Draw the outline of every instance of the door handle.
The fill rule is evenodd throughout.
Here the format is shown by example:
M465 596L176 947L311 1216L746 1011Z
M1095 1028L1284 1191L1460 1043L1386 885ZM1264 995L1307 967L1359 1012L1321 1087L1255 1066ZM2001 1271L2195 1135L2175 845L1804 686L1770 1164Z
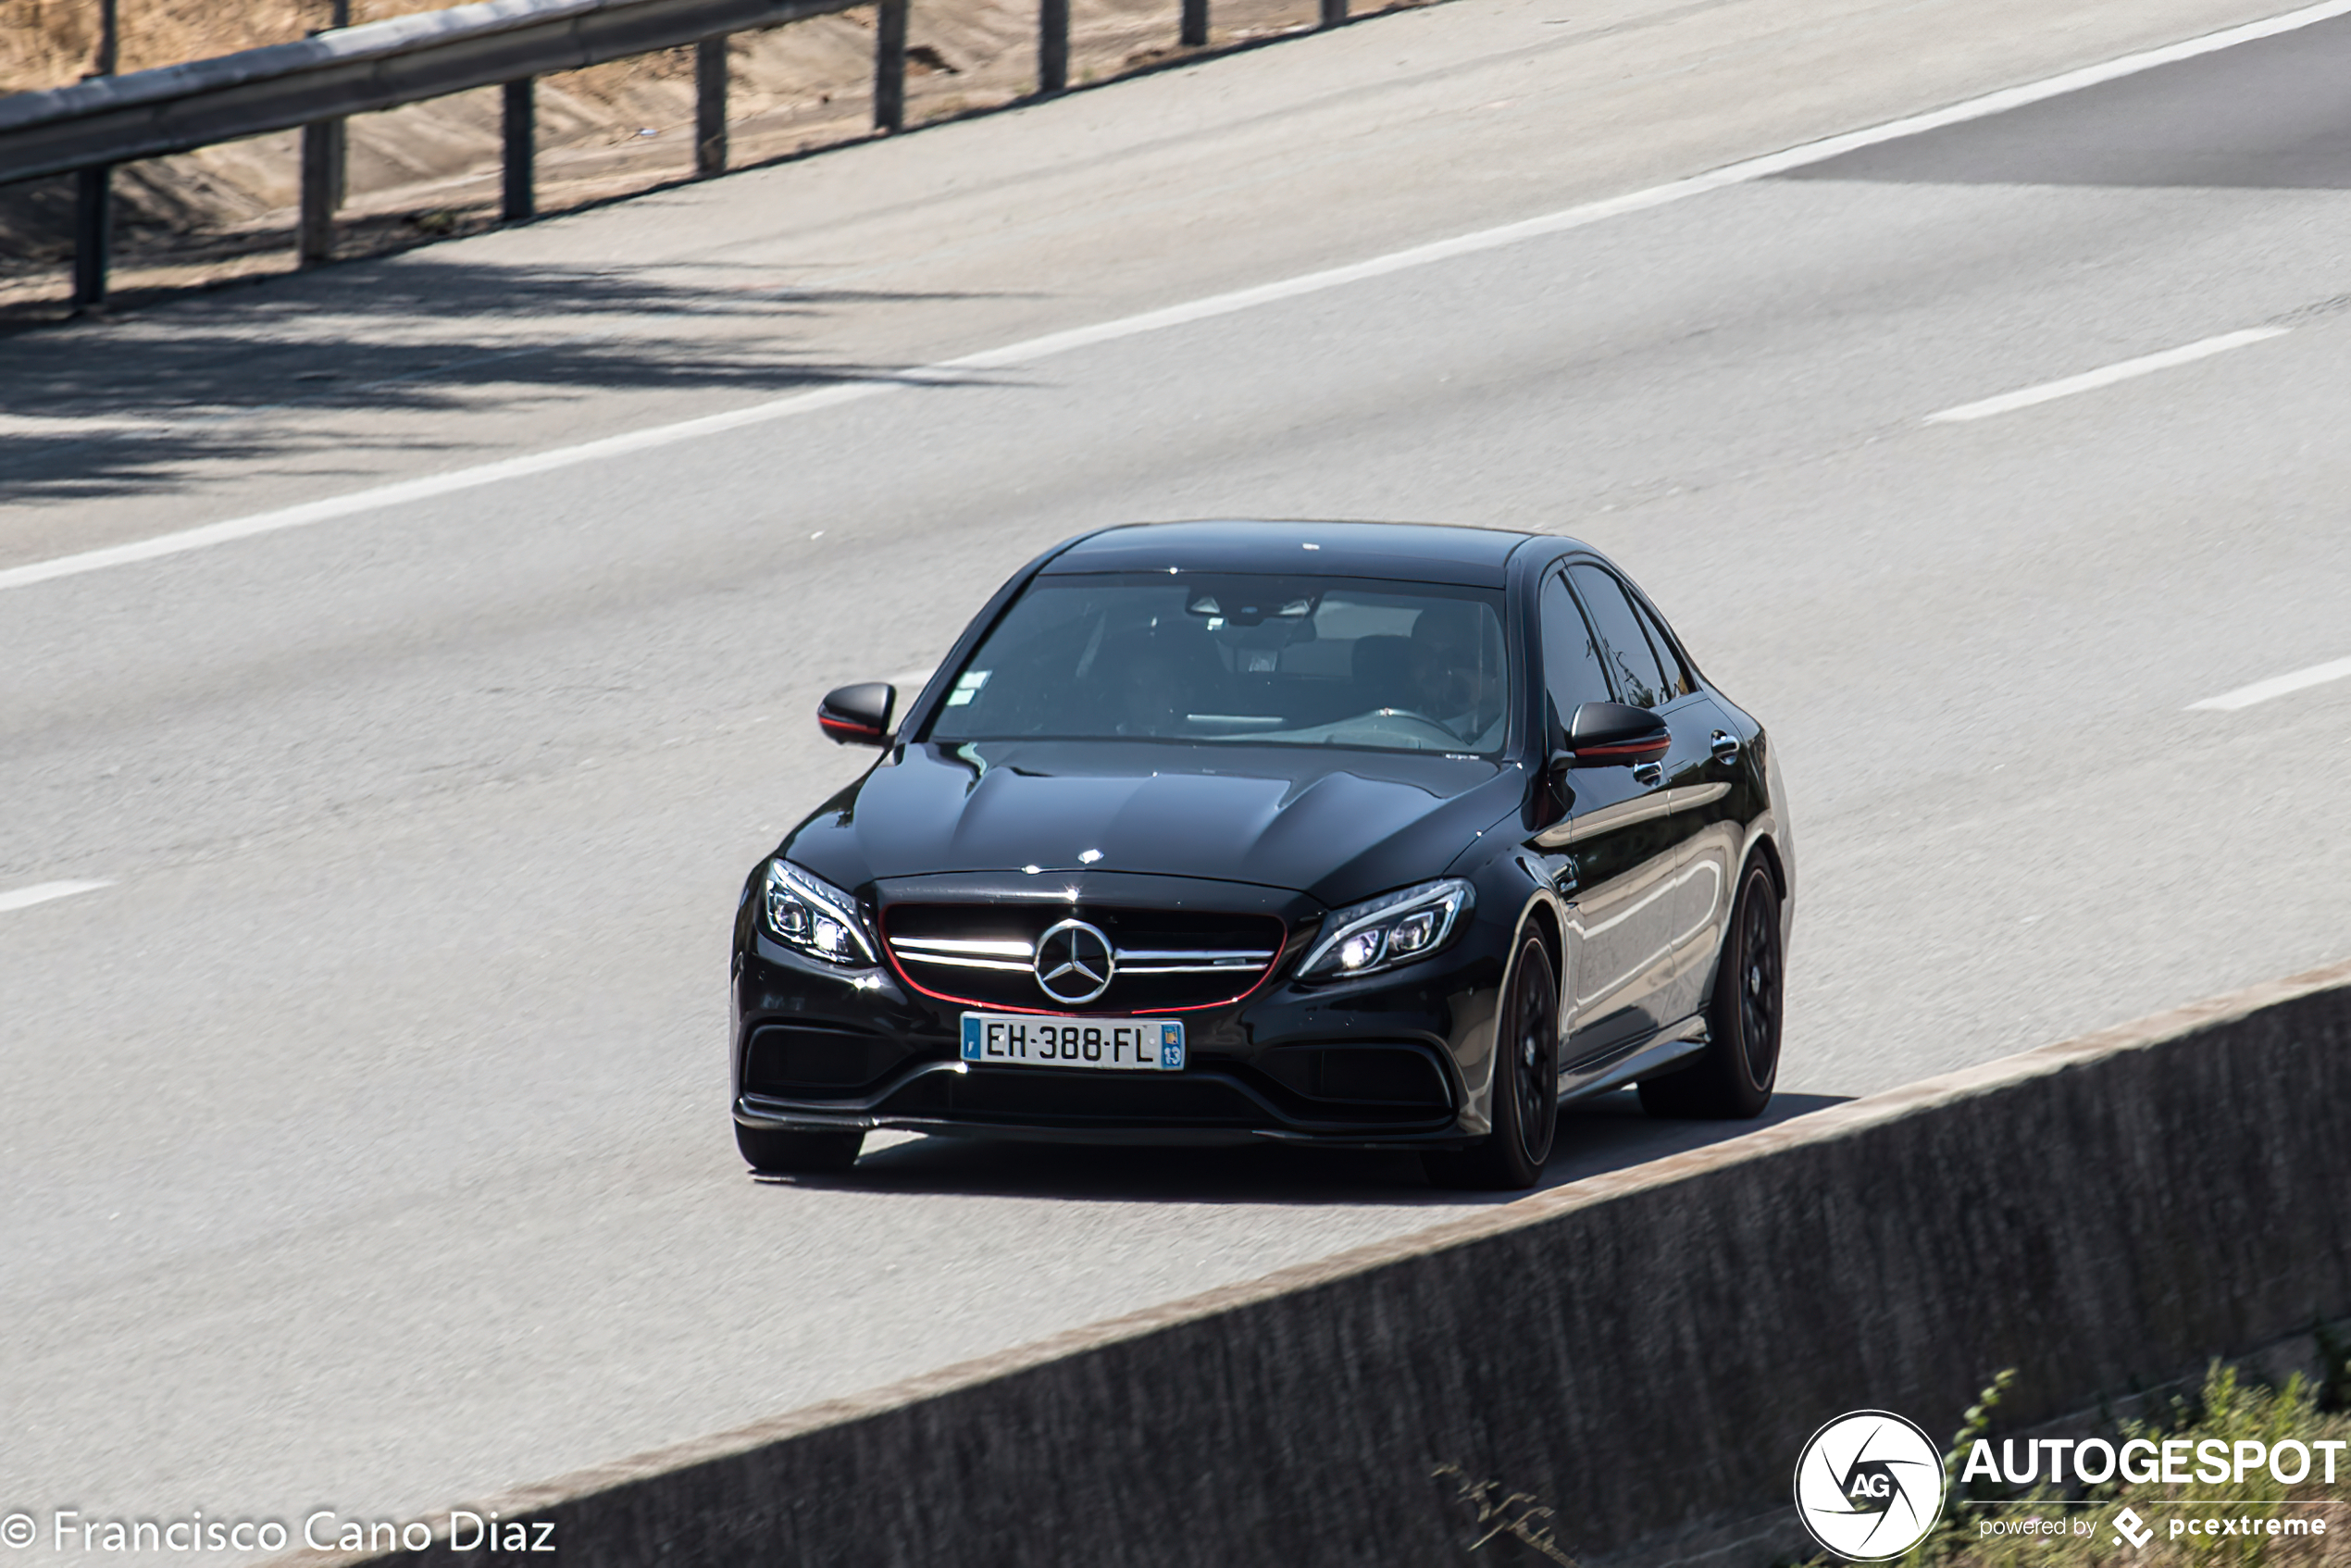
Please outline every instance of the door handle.
M1638 765L1633 767L1632 772L1634 779L1644 787L1654 787L1661 781L1663 775L1661 763L1651 762Z
M1718 762L1727 765L1735 762L1740 751L1740 742L1736 737L1718 728L1710 736L1711 753Z

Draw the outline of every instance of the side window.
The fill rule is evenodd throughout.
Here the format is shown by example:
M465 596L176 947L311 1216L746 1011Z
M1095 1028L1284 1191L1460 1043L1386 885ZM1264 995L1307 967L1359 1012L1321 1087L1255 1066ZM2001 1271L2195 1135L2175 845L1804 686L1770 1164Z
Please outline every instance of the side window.
M1598 634L1604 656L1623 703L1652 709L1670 700L1668 682L1631 603L1615 578L1596 566L1581 564L1570 567L1571 577Z
M1562 578L1555 572L1545 579L1538 600L1546 686L1554 718L1561 727L1571 722L1576 708L1587 701L1611 701L1611 692L1600 654L1585 616L1571 595Z
M1676 652L1673 642L1662 630L1660 618L1636 598L1631 601L1660 660L1666 683L1668 700L1688 695L1697 690L1695 680Z

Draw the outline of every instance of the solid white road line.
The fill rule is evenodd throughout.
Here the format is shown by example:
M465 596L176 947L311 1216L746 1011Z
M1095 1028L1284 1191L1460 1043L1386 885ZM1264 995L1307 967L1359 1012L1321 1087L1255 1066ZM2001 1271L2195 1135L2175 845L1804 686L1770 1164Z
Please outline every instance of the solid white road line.
M2131 55L1930 111L1730 165L1690 178L1338 267L1026 341L885 378L847 381L728 412L376 488L143 540L0 570L0 590L32 585L430 498L814 412L916 385L959 385L970 372L1030 365L1062 354L1198 322L1549 236L1817 164L1854 151L2012 110L2174 63L2277 36L2351 13L2351 0L2324 0L2283 15Z
M2176 348L2121 362L2084 373L1944 410L1925 417L1926 423L1965 422L1984 418L2104 387L2284 335L2288 328L2264 327L2223 334Z
M172 428L172 421L148 417L121 415L85 417L0 414L0 435L61 439L81 436L111 435L166 430Z
M2351 678L2351 658L2345 658L2248 685L2220 695L2190 703L2190 710L2234 710L2335 680Z
M100 890L114 885L106 880L66 880L35 885L0 893L0 913L17 911L50 902Z

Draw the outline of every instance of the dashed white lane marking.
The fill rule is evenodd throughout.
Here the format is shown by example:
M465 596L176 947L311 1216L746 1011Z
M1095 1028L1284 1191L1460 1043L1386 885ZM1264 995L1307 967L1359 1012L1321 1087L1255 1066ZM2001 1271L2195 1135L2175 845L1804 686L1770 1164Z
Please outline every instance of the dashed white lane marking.
M2351 678L2351 657L2326 663L2255 683L2189 704L2190 710L2235 710L2335 680Z
M2282 327L2262 327L2219 335L2169 350L2113 364L2095 370L1944 410L1925 417L1926 423L1963 422L1981 419L2088 392L2282 336L2289 330Z
M2126 56L1929 111L1723 167L1697 176L1334 268L1026 341L880 379L850 380L728 412L606 437L579 444L393 483L255 515L0 570L1 591L161 558L361 513L388 508L835 407L917 385L962 385L973 372L1026 366L1069 352L1179 327L1549 236L1823 162L1851 152L2011 110L2158 68L2289 32L2351 13L2351 0L2326 0L2283 15Z
M0 893L0 913L6 913L28 908L50 902L100 890L114 885L106 880L64 880L35 885Z

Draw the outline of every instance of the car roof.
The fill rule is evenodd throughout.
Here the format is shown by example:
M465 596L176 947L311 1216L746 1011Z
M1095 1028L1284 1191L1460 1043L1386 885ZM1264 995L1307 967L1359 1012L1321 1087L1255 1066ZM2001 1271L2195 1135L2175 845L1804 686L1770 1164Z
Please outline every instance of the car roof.
M1083 537L1065 546L1040 568L1047 575L1177 569L1348 576L1486 587L1503 586L1509 556L1537 534L1442 525L1349 521L1224 519L1114 526Z

